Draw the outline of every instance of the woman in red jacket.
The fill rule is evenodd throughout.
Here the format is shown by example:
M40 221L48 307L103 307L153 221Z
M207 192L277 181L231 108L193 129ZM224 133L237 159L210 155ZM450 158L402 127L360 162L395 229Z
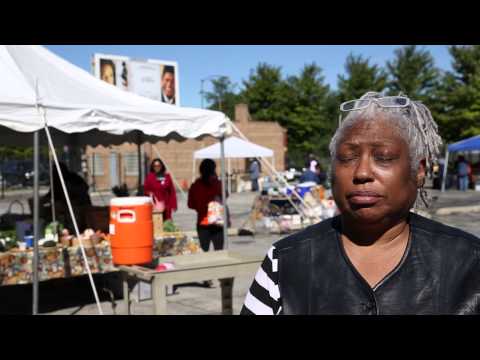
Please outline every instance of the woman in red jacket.
M216 165L214 161L210 159L204 159L200 165L200 169L201 177L194 182L190 188L188 196L188 207L197 211L197 232L202 250L206 252L209 250L210 242L212 242L215 250L222 250L224 245L223 234L223 227L214 225L202 225L201 222L207 216L208 210L208 204L212 201L216 201L221 202L222 192L221 182L215 173Z
M144 187L144 192L146 196L152 196L154 203L154 208L160 209L160 208L164 207L163 215L163 219L166 220L172 219L172 212L177 210L177 203L175 185L174 187L173 181L169 173L167 173L163 162L159 158L152 160L150 171L145 180Z

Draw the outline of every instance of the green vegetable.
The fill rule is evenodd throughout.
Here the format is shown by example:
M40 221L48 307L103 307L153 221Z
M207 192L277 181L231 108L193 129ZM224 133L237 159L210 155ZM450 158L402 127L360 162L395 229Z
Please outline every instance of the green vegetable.
M45 233L49 232L53 234L57 233L61 233L61 232L64 228L63 224L62 224L58 222L51 222L50 225L49 223L45 229ZM56 227L56 231L55 233L55 229Z
M166 232L178 232L179 230L173 222L172 220L168 220L164 222L163 227L163 231Z
M4 249L4 251L8 251L17 246L17 242L15 238L12 238L12 240L7 242L6 243Z
M16 230L14 229L10 230L8 230L0 231L0 238L5 238L10 237L11 239L15 239L16 237Z

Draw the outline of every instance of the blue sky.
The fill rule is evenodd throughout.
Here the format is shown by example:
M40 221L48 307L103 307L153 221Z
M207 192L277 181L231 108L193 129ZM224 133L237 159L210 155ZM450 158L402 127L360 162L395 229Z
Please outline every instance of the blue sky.
M371 63L376 63L383 66L387 60L392 59L394 51L399 45L302 45L171 45L47 45L49 50L91 73L91 60L94 53L100 53L127 56L140 59L157 59L175 61L179 64L180 93L182 106L191 107L201 107L200 89L201 79L213 75L226 75L241 88L243 78L247 79L251 69L255 68L259 62L266 62L272 65L281 66L284 76L298 74L301 68L307 63L315 62L322 68L326 81L332 88L336 88L337 76L343 73L345 60L349 53L360 54L371 59ZM451 61L447 46L431 46L424 46L430 51L438 67L444 70L451 70Z

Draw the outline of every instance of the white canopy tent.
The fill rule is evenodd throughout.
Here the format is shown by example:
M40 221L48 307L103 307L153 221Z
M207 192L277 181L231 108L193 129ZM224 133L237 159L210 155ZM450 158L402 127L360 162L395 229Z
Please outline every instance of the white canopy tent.
M272 164L274 164L274 154L273 150L233 136L232 136L225 139L224 143L225 153L225 158L228 159L228 173L231 174L231 158L259 158L272 157ZM208 158L213 159L217 159L221 158L221 143L217 143L194 152L193 157L193 162L192 181L195 179L196 159L204 159ZM228 185L229 193L231 193L231 189L230 176Z
M114 135L122 135L116 142L126 141L124 135L139 129L144 135L165 138L177 137L182 138L195 138L205 135L220 137L223 133L222 129L227 126L226 116L221 112L188 108L180 108L149 99L124 91L95 78L87 72L65 61L41 46L0 46L0 124L16 132L31 133L44 127L43 121L38 115L37 106L45 108L48 126L68 134L78 133L78 141L83 144L110 143ZM11 142L18 144L18 136L12 140L3 130L1 140L10 138Z
M232 136L225 139L224 145L225 147L225 158L237 158L260 157L273 157L275 153L271 149L246 141L234 136ZM194 152L194 159L202 159L209 158L216 159L220 158L220 145L217 143Z
M145 98L126 92L95 78L87 72L69 63L40 46L0 46L0 137L0 141L5 145L28 146L32 145L32 132L34 148L34 238L34 269L33 314L38 307L38 271L37 267L39 230L38 225L38 149L40 133L45 135L51 148L57 169L63 184L63 178L61 174L53 145L68 144L76 146L101 144L105 145L118 144L126 142L154 142L161 140L195 138L210 135L221 139L223 145L223 138L231 132L229 119L221 112L188 108L181 108ZM100 313L102 312L87 261L85 261L87 270ZM73 212L69 203L70 213L79 236ZM224 161L222 161L222 181L224 185ZM68 196L65 185L63 187L68 202ZM82 244L82 255L86 258Z

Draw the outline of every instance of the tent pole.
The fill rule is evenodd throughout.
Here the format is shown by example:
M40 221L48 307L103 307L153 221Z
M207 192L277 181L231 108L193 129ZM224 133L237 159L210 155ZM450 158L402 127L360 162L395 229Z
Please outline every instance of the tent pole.
M51 150L49 148L49 176L50 182L51 204L52 222L56 223L56 221L55 200L53 182L53 167ZM55 239L57 239L57 229L55 226Z
M289 185L287 180L280 174L276 170L271 164L263 158L255 157L260 163L266 164L270 171L287 186ZM312 207L306 203L300 195L292 188L292 193L301 203L305 208L312 210ZM246 137L238 128L234 123L230 121L230 124L235 131L240 135L240 137L246 141L249 141ZM306 214L298 208L291 199L287 196L288 200L297 211L300 214ZM280 185L280 183L274 178L275 182Z
M446 147L445 163L444 166L442 179L441 192L445 192L446 182L447 171L448 165L449 156L448 145Z
M228 158L228 193L230 194L232 193L231 188L231 158Z
M39 234L39 172L38 174L39 166L38 167L39 159L39 132L38 130L34 132L34 149L33 160L34 166L33 170L34 172L34 176L33 213L33 231L34 235L33 242L34 247L32 264L33 272L33 316L38 314L39 297L38 270L39 250L38 246Z
M103 312L98 295L85 251L82 238L80 234L75 215L73 211L72 205L70 199L63 175L61 171L49 129L46 121L45 112L42 113L42 114L45 125L44 129L46 133L49 146L52 152L53 159L55 163L56 170L60 180L65 198L67 202L69 213L73 223L75 233L80 243L80 248L89 279L97 306L100 315L103 315Z
M222 194L222 203L224 206L223 226L223 230L224 248L228 250L228 227L227 206L226 191L225 184L226 186L225 171L225 153L224 142L225 138L223 135L220 139L221 161L220 160L221 168L221 172Z
M196 164L196 160L193 154L192 164L193 162L192 169L192 179L191 183L192 185L195 180Z
M140 139L138 139L137 148L138 167L138 187L137 192L139 195L141 190L142 184L142 163L141 144Z
M92 181L93 189L96 193L97 189L96 188L95 169L95 160L96 154L94 151L91 155L92 159L92 170L91 168L92 176Z

